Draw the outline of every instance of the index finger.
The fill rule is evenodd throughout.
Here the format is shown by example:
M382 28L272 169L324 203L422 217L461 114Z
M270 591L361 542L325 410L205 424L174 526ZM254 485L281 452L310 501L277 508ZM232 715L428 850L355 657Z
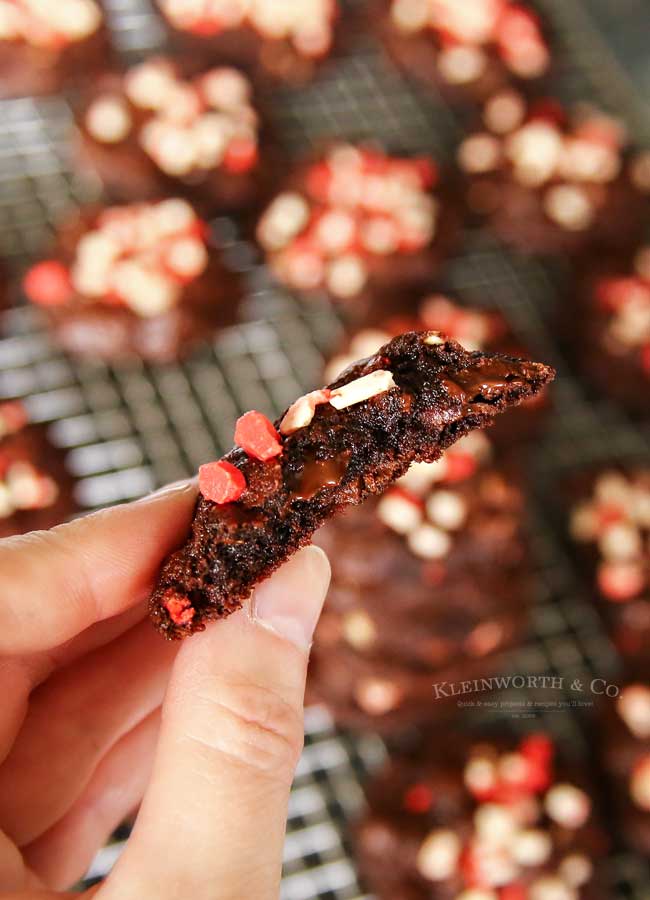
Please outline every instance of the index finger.
M189 480L139 501L99 512L44 532L37 532L0 541L0 652L7 655L46 650L69 640L91 625L120 613L142 600L150 589L158 567L166 555L180 543L187 532L196 499L196 483Z

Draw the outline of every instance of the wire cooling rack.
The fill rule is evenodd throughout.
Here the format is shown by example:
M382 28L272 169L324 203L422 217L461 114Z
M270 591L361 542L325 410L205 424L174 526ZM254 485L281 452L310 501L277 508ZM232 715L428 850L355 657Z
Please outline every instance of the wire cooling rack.
M0 397L24 396L35 421L50 422L53 441L67 449L69 467L78 478L77 499L86 510L139 496L153 487L192 473L202 461L230 448L234 420L243 411L254 407L275 415L299 394L319 383L324 356L340 335L340 322L327 303L304 306L273 285L251 246L240 241L235 223L219 219L213 224L230 264L244 274L248 287L246 323L223 332L216 341L182 364L156 367L137 362L120 368L72 361L50 344L37 309L19 306L0 317ZM574 374L558 348L556 318L571 276L563 267L511 255L485 233L467 233L462 252L449 265L445 278L450 289L465 298L501 307L530 351L558 367L554 415L531 463L536 489L531 502L531 530L537 579L529 632L522 646L503 660L503 672L562 676L565 685L594 677L615 678L620 664L542 499L551 495L563 472L603 459L649 457L650 430L636 427L615 406L594 398ZM456 114L439 99L409 84L395 72L368 37L359 35L351 50L328 66L316 82L299 92L283 90L264 98L279 137L296 157L325 138L378 139L391 150L426 151L449 160L462 129ZM361 780L385 758L383 743L371 735L356 739L337 732L324 710L311 708L306 715L306 744L291 796L282 888L282 900L359 900L363 895L349 854L345 822L362 807ZM67 152L73 113L66 97L0 102L0 252L18 272L42 247L57 217L70 205L97 198L99 185L77 176ZM650 144L650 107L645 99L650 81L642 23L648 19L646 0L545 0L536 3L554 30L558 48L558 90L569 99L591 98L626 116L640 143ZM500 711L472 709L473 725L505 717L509 728L525 727L527 714L512 713L510 703L536 703L535 716L572 754L589 761L589 745L583 717L572 709L544 704L548 695L528 688L499 694ZM147 0L109 0L108 17L117 48L127 60L135 59L162 47L163 28ZM612 858L610 896L650 900L650 875L645 861L621 852ZM121 829L93 862L87 884L106 875L120 852L127 834ZM555 698L571 703L569 691L559 691Z

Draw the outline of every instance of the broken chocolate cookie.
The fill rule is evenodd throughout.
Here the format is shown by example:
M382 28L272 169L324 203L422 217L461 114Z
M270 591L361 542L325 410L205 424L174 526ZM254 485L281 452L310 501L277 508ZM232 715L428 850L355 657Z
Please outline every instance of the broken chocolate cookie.
M249 412L238 421L235 436L237 447L219 461L202 466L199 473L200 494L188 542L166 560L150 602L151 619L165 636L174 640L203 629L207 621L222 617L240 608L252 589L311 539L315 530L336 512L382 491L416 461L434 462L446 448L473 429L490 425L495 414L532 396L555 376L551 367L498 354L470 352L435 331L403 333L381 348L376 354L347 368L331 386L300 397L274 426L258 412Z

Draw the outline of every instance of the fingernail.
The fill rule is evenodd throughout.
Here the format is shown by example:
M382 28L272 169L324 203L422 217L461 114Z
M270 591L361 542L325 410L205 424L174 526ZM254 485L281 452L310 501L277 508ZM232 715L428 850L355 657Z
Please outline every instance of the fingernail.
M140 498L135 502L148 502L159 499L161 497L166 497L170 494L181 493L188 491L196 492L198 483L197 478L190 478L177 481L162 487L151 493Z
M325 553L319 548L312 545L302 549L269 579L261 584L254 592L249 612L253 619L305 650L310 647L330 581L330 565Z

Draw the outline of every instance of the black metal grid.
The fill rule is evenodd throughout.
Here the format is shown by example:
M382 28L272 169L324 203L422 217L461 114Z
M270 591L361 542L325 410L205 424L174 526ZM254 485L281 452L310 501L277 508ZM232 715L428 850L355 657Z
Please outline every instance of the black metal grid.
M69 468L78 476L78 501L89 509L141 495L152 487L193 472L200 462L230 447L233 421L241 411L254 407L276 414L300 392L318 383L324 355L340 333L339 319L325 303L306 308L272 284L252 248L238 241L236 225L226 220L214 223L232 265L244 271L249 287L247 324L230 329L185 364L156 367L136 363L121 368L75 363L50 345L37 310L20 306L3 316L0 327L0 396L25 396L35 420L50 421L53 440L68 449ZM528 639L504 663L504 671L561 674L568 680L615 674L618 661L585 590L575 575L567 548L551 526L542 498L556 482L558 472L603 458L648 456L650 431L636 428L619 410L590 396L559 351L553 323L567 283L567 271L508 253L485 233L467 234L462 254L450 264L446 278L455 293L502 307L528 347L559 368L553 419L533 463L538 495L530 506L537 585ZM350 53L327 68L319 80L300 92L282 91L268 98L276 130L292 153L299 154L325 138L377 139L393 150L430 151L447 160L461 131L457 116L438 99L406 83L363 35ZM323 710L309 709L306 718L306 745L291 798L282 897L291 900L318 898L358 900L362 895L347 850L344 822L361 804L360 778L384 757L383 744L371 736L356 740L338 733ZM0 251L19 268L38 253L57 216L72 203L97 197L99 186L74 175L67 150L73 117L66 98L24 99L0 103ZM602 104L625 114L640 142L650 136L650 109L634 86L643 83L642 75L616 61L603 35L610 32L611 10L604 0L536 0L558 32L562 93L571 98L597 97ZM130 60L160 47L164 32L148 0L109 0L109 20L118 49ZM650 899L650 879L645 862L623 853L613 859L611 896ZM570 712L539 712L543 725L577 754L589 755L583 722ZM121 835L98 855L88 878L99 878L109 870L125 838ZM632 11L642 0L624 0Z

